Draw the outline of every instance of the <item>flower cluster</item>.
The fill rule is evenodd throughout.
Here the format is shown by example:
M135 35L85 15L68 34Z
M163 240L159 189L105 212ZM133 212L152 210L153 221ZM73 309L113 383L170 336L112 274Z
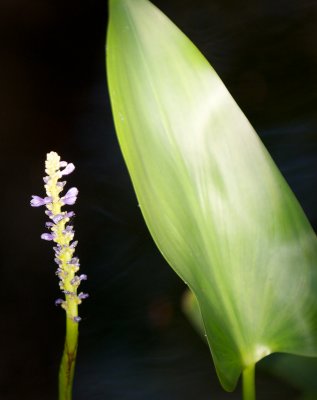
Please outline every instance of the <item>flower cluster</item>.
M63 190L66 182L59 180L64 176L69 174L74 171L75 167L72 163L68 163L64 161L60 161L60 156L54 152L50 152L47 156L45 164L45 171L47 175L43 178L47 196L43 198L33 195L31 202L32 207L46 206L45 214L49 217L50 221L45 223L50 232L41 234L42 239L55 242L56 246L53 248L55 252L55 261L58 267L56 273L60 280L59 284L60 288L65 295L65 299L57 299L55 303L65 309L67 316L75 322L79 322L81 319L78 315L78 306L84 299L88 297L88 294L81 292L77 295L77 290L82 280L87 280L86 274L76 275L79 270L79 259L74 256L75 248L78 242L73 240L74 236L73 226L69 224L71 219L75 214L71 211L62 211L63 205L73 205L76 201L78 193L78 189L74 187L70 188L64 196L60 197L60 194Z

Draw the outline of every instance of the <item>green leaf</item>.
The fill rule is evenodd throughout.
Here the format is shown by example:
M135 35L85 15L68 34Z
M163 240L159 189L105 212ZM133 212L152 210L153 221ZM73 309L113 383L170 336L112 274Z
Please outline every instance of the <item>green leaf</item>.
M110 0L110 17L107 41L107 69L110 94L117 135L147 226L164 257L195 294L198 300L209 344L220 381L225 389L232 391L242 370L274 351L317 356L317 278L316 274L317 248L316 236L296 199L250 124L210 65L197 49L171 21L147 0Z

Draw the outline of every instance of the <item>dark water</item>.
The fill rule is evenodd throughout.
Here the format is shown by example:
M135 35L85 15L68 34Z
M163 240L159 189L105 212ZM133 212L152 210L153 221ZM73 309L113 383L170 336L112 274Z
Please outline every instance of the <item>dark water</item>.
M56 377L63 343L64 314L54 307L54 301L59 295L50 245L39 240L44 222L43 212L29 207L30 194L42 194L42 171L45 154L52 149L59 152L65 160L74 162L78 168L68 181L80 189L75 228L80 243L78 250L83 272L89 274L89 281L83 285L92 297L81 308L80 344L75 384L75 399L140 400L184 400L239 399L241 393L227 394L219 387L207 349L181 312L180 301L184 286L158 253L144 225L115 137L106 86L104 60L104 43L108 5L103 1L0 0L0 128L2 218L1 227L1 309L0 400L48 400L56 398ZM313 226L317 226L316 192L317 144L317 2L312 0L270 1L199 0L173 1L162 0L155 2L197 45L210 61L256 129L300 201ZM257 377L259 399L297 399L299 393L290 385L262 372Z

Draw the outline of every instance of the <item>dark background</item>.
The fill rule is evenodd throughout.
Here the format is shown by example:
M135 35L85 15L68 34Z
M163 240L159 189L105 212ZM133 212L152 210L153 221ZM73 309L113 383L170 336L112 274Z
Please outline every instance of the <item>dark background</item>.
M80 195L74 209L76 213L75 227L82 273L87 273L90 279L81 286L91 297L81 307L80 342L73 399L142 400L183 400L240 399L240 391L229 395L221 389L214 372L208 349L181 312L181 297L185 287L158 253L143 222L115 136L106 84L104 47L107 18L106 1L0 0L0 120L1 212L0 399L52 400L57 398L57 373L64 340L64 313L53 305L59 294L51 245L40 240L45 220L43 209L32 209L29 204L31 194L44 195L43 183L45 154L54 149L64 160L75 163L77 170L67 178L70 185L79 187ZM261 137L295 193L314 227L317 223L316 195L317 139L317 2L312 0L239 1L233 0L156 0L156 4L188 35L213 65ZM299 399L297 388L260 370L257 379L259 399Z

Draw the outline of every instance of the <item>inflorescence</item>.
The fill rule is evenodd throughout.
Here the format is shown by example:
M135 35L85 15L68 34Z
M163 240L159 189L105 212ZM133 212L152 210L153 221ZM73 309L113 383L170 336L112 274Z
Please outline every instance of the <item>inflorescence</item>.
M79 270L79 259L73 255L78 242L73 240L74 236L73 226L69 224L71 218L75 215L73 211L63 211L61 210L64 205L73 205L76 201L78 193L78 189L74 187L70 188L64 196L60 197L60 193L63 191L66 181L59 181L63 176L68 175L73 172L75 168L74 164L60 161L60 156L54 152L50 152L47 156L45 164L45 171L47 175L43 178L47 196L43 198L33 195L31 202L32 207L46 206L45 214L49 217L50 221L45 224L51 233L43 233L40 237L44 240L56 242L56 247L53 247L55 254L54 260L58 266L56 273L60 280L59 284L61 291L65 294L65 299L57 299L54 303L65 309L67 316L75 322L79 322L81 319L78 315L78 306L84 299L88 297L88 294L81 292L77 295L77 290L82 280L87 280L86 274L76 275Z

